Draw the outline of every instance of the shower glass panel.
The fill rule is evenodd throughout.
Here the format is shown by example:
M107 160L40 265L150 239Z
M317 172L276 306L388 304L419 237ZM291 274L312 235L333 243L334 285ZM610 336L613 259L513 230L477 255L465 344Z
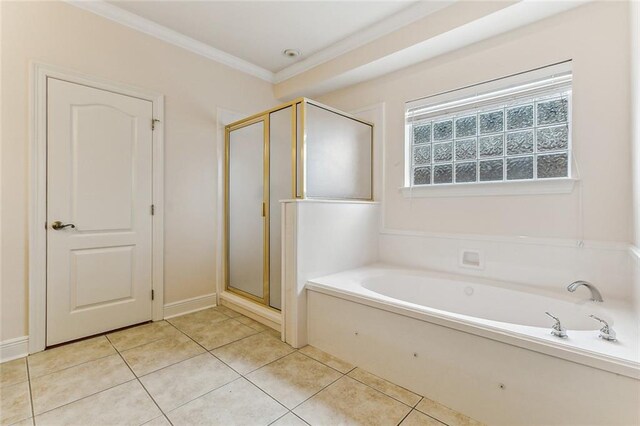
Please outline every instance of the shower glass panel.
M270 113L269 126L270 170L270 219L269 223L270 231L269 251L270 277L270 294L269 306L277 309L281 308L281 214L281 205L280 200L292 199L292 177L296 170L292 168L292 131L292 124L294 119L292 106L286 108Z
M265 160L264 156L265 142L265 121L258 121L251 124L229 131L227 151L228 155L228 211L227 218L228 236L227 241L228 253L227 278L228 288L251 298L262 301L266 297L265 290L268 276L265 272L265 213L264 209L265 195L264 174Z
M312 198L345 199L361 199L370 200L372 196L372 126L310 103L306 105L305 122L306 144L304 154L306 171L305 180L307 197Z

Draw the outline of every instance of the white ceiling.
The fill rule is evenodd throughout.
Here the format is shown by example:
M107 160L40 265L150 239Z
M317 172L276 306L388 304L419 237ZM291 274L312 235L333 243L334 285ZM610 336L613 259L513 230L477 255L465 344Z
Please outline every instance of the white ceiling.
M295 63L332 46L337 42L362 31L414 4L412 0L380 1L156 1L152 0L138 1L112 1L111 4L244 60L275 73ZM287 58L281 52L288 48L298 49L302 55L297 58Z

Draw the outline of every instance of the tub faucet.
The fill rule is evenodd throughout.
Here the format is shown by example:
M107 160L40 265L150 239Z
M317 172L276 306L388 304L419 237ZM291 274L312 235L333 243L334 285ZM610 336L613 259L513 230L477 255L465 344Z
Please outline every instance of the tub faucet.
M570 284L566 289L570 292L574 292L578 287L583 286L587 287L591 292L591 301L600 302L604 302L600 292L598 290L594 285L586 281L579 280Z
M599 337L604 340L615 342L617 340L615 331L612 329L606 321L594 315L590 315L590 317L600 322L603 326L600 330L600 332Z
M562 338L567 338L568 336L566 330L561 324L559 318L558 318L550 313L549 312L544 313L556 321L555 322L555 323L552 327L552 329L551 334L557 337Z

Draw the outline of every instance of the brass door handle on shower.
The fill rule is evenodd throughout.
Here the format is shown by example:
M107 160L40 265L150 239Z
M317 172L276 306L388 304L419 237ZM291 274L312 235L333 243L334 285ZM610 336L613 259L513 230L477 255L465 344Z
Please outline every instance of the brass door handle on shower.
M56 221L52 223L52 229L57 230L61 230L68 227L73 228L75 228L75 225L70 223L68 224L64 224L60 221Z

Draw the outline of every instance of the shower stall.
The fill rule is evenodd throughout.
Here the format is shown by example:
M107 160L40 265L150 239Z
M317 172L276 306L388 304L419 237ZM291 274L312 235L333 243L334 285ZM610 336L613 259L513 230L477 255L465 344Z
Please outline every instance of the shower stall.
M225 127L225 194L224 252L223 273L225 290L236 294L272 309L279 310L281 306L281 212L280 201L294 199L373 200L373 124L304 97L233 123Z

